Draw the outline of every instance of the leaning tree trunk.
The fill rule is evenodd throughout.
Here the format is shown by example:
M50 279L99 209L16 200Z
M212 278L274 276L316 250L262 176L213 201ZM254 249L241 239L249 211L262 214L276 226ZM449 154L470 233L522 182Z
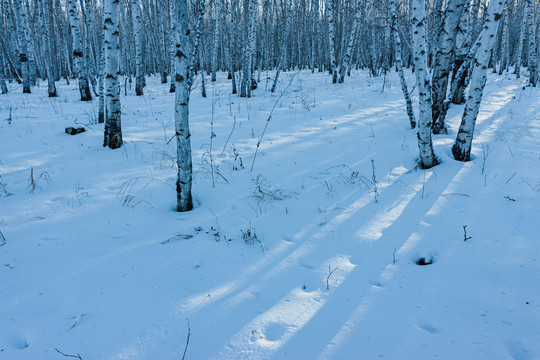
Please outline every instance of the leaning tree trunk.
M465 0L449 0L445 10L445 16L443 22L443 26L440 33L438 41L438 47L435 52L434 65L432 79L432 111L433 133L437 134L446 132L445 127L444 118L441 114L446 96L448 86L448 82L455 45L455 40L458 29L459 21L466 5Z
M418 131L417 135L418 139L419 155L420 159L419 164L421 168L428 169L438 164L433 149L431 133L432 122L431 115L431 88L427 70L427 64L425 30L425 24L427 20L425 14L425 0L412 0L411 7L411 20L413 28L412 40L413 52L416 80L419 96L419 110Z
M81 96L81 101L90 101L92 98L89 85L88 78L84 64L84 55L81 37L81 33L79 23L77 4L77 0L67 0L69 18L71 26L71 32L73 40L73 61L75 72L78 76L80 96Z
M119 41L118 14L119 0L105 0L104 5L105 9L104 14L105 54L105 85L105 120L104 145L114 149L121 147L122 143L121 120L120 89L118 80L119 74Z
M136 56L135 60L136 64L135 68L136 72L136 86L135 88L137 96L142 96L145 82L144 77L143 49L143 35L142 30L141 11L141 7L140 0L132 0L132 17L133 25L135 36L135 48Z
M22 6L22 0L14 0L14 8L15 16L17 24L17 32L19 43L19 58L21 70L21 75L23 83L23 93L31 94L30 73L28 53L28 47L27 38L25 32L25 23L24 19L26 16L25 10Z
M466 102L461 124L452 151L455 159L459 161L469 161L475 125L487 77L487 71L488 65L495 40L498 24L502 14L506 0L491 0L488 9L479 47L474 59L469 94Z
M176 73L175 80L176 84L175 89L175 122L177 145L177 154L178 176L176 184L177 196L177 207L180 212L192 210L193 204L191 192L192 184L192 165L191 146L189 126L189 103L191 88L190 62L187 56L190 54L189 47L189 26L188 9L186 0L173 0L173 18L176 23L175 42L175 69Z

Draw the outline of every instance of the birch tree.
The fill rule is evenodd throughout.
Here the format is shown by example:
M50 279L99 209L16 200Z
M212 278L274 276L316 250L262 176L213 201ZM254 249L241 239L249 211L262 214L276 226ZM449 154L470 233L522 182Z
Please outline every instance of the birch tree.
M518 39L517 48L515 52L515 68L514 73L516 74L516 78L519 79L521 70L522 62L523 45L525 40L526 25L526 21L521 21ZM524 6L524 18L527 19L528 17L528 6Z
M179 212L189 211L193 209L193 204L191 192L192 184L192 167L191 144L189 126L189 105L191 86L190 62L187 56L190 54L189 47L189 26L188 9L186 0L173 0L173 18L176 23L175 42L175 80L176 84L175 89L175 123L177 146L177 159L178 173L176 185L177 195L177 207Z
M446 95L448 86L448 82L455 45L455 40L458 29L458 24L465 7L465 0L449 0L445 10L445 15L443 19L443 26L437 40L438 47L435 52L435 58L432 79L432 109L433 131L436 135L441 132L446 132L445 128L444 117L440 117Z
M143 37L142 30L141 9L140 0L132 0L132 17L135 39L135 59L136 63L135 67L136 73L136 95L139 96L143 95L144 91L144 82L145 84L144 75L143 50Z
M89 86L87 70L84 64L84 56L83 45L81 39L81 30L80 30L77 4L77 0L67 0L69 19L70 20L71 32L73 40L73 60L75 71L78 77L81 101L90 101L92 97Z
M416 80L419 96L419 109L418 130L417 134L420 160L419 165L424 169L428 169L438 164L433 150L431 131L432 124L431 111L431 87L429 77L428 79L425 28L426 19L425 12L425 4L424 0L412 0L411 5L411 20L413 28L412 38L413 42L413 55L415 70Z
M459 161L469 161L475 125L487 77L487 71L488 65L495 40L497 29L505 4L505 0L491 0L488 7L482 35L479 40L478 50L474 59L474 63L471 77L470 88L458 133L452 151L455 159Z
M529 79L529 83L535 88L537 84L537 60L536 33L535 12L533 0L526 0L526 6L528 7L527 18L527 26L529 30L528 51L528 61Z
M408 89L407 84L404 73L403 66L402 58L401 41L397 25L396 3L395 0L389 0L388 4L390 8L391 22L391 30L393 34L395 42L395 50L396 66L398 70L401 88L406 102L406 106L407 112L409 119L410 125L413 130L416 126L416 122L411 99Z
M332 77L332 83L337 83L337 62L335 46L336 44L335 30L334 7L334 0L326 0L326 9L328 20L328 35L329 49L328 49L330 56L330 70Z
M21 70L21 74L23 85L23 93L31 94L30 74L30 70L28 54L28 45L27 38L25 33L26 13L22 5L22 0L15 0L13 6L14 4L14 11L17 24L17 29L19 48L19 59Z
M211 81L214 82L216 81L216 73L218 65L217 63L219 46L220 28L220 22L222 5L222 1L215 1L214 8L214 20L215 20L213 45L212 54L212 70Z
M48 25L48 15L50 12L50 0L41 0L37 0L41 27L42 27L42 43L44 50L45 54L45 60L46 74L48 82L48 97L57 97L57 92L53 74L52 66L51 45L51 40L49 36Z
M122 138L121 123L120 89L118 80L119 74L119 64L118 60L119 52L118 5L119 7L119 0L104 0L104 28L105 60L104 86L105 90L105 118L104 145L112 149L120 148L123 142Z

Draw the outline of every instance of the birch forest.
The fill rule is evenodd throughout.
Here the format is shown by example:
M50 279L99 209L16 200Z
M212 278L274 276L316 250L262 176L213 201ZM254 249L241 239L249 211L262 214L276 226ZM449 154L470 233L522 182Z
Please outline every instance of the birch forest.
M538 252L540 197L540 0L0 0L0 265L0 297L8 302L0 307L0 358L13 359L320 359L391 358L540 359Z

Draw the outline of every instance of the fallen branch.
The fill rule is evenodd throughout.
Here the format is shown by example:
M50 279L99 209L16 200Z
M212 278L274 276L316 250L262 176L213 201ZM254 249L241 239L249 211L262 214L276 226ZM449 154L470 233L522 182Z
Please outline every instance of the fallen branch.
M182 358L182 360L185 360L185 356L188 348L190 337L190 330L189 319L188 321L188 331L186 343L184 352ZM210 296L209 294L208 296Z
M82 360L82 358L79 354L75 355L72 355L61 352L58 348L55 348L56 351L62 355L64 355L66 357L78 358L78 359Z
M339 269L339 267L337 267L332 270L331 269L329 264L328 269L329 273L326 279L327 291L329 288L329 280L331 276L335 271Z

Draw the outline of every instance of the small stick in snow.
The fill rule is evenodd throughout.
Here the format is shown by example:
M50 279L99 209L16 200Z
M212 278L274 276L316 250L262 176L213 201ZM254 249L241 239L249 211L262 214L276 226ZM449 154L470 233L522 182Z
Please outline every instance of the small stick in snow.
M472 236L467 237L467 234L466 229L467 225L463 225L464 235L464 241L466 241L472 238L470 237Z
M78 359L82 360L82 358L79 354L75 355L72 355L61 352L58 348L55 348L56 351L62 355L64 355L66 357L78 358Z
M337 267L332 270L331 269L329 264L328 269L329 272L328 275L326 279L326 281L327 291L329 288L329 280L331 276L335 271L339 269L339 267Z
M510 201L514 201L515 203L516 200L508 196L504 196L504 198L508 199Z
M516 171L506 182L507 185L511 179L518 173Z
M188 322L188 330L186 343L184 351L182 358L182 360L186 359L185 358L186 353L188 348L190 337L190 328L189 319Z

